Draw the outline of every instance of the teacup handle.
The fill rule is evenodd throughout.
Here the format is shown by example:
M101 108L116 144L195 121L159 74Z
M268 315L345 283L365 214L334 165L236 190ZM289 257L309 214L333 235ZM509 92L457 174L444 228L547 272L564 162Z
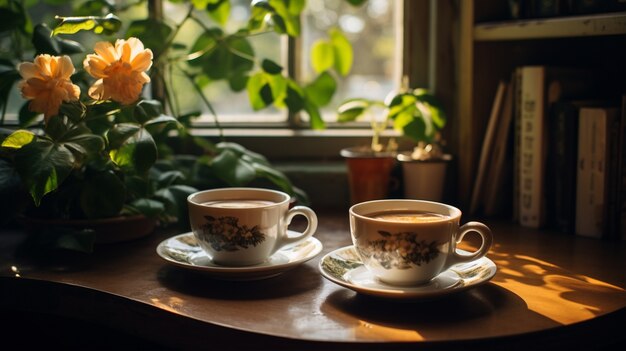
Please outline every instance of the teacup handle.
M493 239L492 233L489 227L482 223L478 222L468 222L459 228L459 232L454 249L445 266L449 267L456 264L473 261L486 255L492 245ZM482 239L482 244L478 250L468 255L463 254L463 256L456 251L456 244L461 242L466 234L473 231L478 233Z
M277 247L279 248L289 244L295 243L306 239L314 234L317 228L318 220L315 212L311 209L307 207L303 206L295 206L288 211L286 217L287 227L295 215L301 215L307 218L308 223L306 228L301 235L293 236L288 236L285 232L285 234Z

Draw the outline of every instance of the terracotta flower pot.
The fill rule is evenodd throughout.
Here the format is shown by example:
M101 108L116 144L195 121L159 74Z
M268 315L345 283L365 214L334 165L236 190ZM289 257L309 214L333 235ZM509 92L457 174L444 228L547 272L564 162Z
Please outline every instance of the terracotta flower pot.
M348 178L349 182L351 203L354 204L366 201L378 199L383 199L389 197L390 188L393 184L392 171L396 163L396 152L374 152L366 147L353 147L343 149L339 152L346 160L348 168Z

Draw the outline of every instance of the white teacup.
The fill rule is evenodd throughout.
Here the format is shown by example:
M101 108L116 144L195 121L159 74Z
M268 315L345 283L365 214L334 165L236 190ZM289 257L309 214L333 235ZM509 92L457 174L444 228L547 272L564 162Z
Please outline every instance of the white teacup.
M460 227L461 210L441 203L417 200L376 200L357 204L349 208L351 237L354 245L366 268L382 282L393 285L417 285L426 283L453 265L478 259L484 256L490 248L493 240L491 230L485 225L479 222L469 222ZM481 248L470 254L459 254L456 249L457 244L461 242L466 233L476 231L482 238Z
M254 188L223 188L197 192L192 194L187 198L191 228L200 246L214 263L227 266L244 266L257 264L267 260L270 256L283 247L306 239L313 235L317 227L317 217L314 211L304 206L296 206L289 209L290 196L283 192L266 189ZM292 219L295 215L301 215L307 218L308 224L304 232L296 236L289 236L287 228Z

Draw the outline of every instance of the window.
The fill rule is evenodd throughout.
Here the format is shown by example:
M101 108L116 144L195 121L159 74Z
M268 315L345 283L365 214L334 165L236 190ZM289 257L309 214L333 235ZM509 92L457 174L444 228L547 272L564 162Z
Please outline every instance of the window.
M332 101L322 109L323 119L330 124L336 120L335 111L340 102L350 97L363 97L381 99L394 87L399 85L400 69L399 50L401 34L398 24L403 2L395 0L369 0L357 8L344 0L308 0L306 9L301 18L302 28L298 41L288 40L272 32L251 36L249 40L258 59L268 58L292 69L291 75L300 82L309 82L313 77L309 55L309 49L316 40L326 38L329 29L338 27L351 42L354 50L354 61L350 74L345 77L336 77L337 90ZM222 126L246 127L251 126L306 127L308 119L306 112L296 116L289 116L286 109L267 108L253 112L246 91L234 92L230 90L228 81L220 80L203 85L202 91L217 114ZM201 117L196 120L198 126L214 126L214 120L209 110L197 94L192 93L192 87L183 73L174 71L170 82L178 94L175 103L181 114L201 111ZM34 21L54 22L53 14L68 16L74 11L85 8L87 1L68 2L59 7L43 4L39 4L28 9ZM207 27L216 26L208 16L200 14L197 21L186 21L176 36L176 42L191 47L196 37ZM225 31L232 32L246 23L251 11L250 0L230 0L230 16ZM163 13L168 23L174 26L184 18L188 9L187 5L179 1L162 1ZM147 2L132 2L116 1L118 5L130 4L121 16L125 27L133 19L147 17ZM6 121L15 121L17 112L23 103L16 88L12 89ZM83 39L102 40L88 33L80 38L86 48L90 47ZM119 37L119 32L110 39ZM190 94L179 94L186 91ZM124 33L124 26L120 33Z

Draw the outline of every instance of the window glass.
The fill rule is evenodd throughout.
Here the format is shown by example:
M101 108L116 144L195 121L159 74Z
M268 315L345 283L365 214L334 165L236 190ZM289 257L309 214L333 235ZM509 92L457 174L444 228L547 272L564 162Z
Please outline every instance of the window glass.
M250 104L247 91L234 92L230 89L228 81L223 80L211 81L207 78L201 78L203 93L214 109L221 123L240 122L260 123L269 122L285 122L287 118L286 112L270 106L260 111L254 111ZM172 72L172 82L174 89L178 94L178 104L183 114L201 110L202 116L195 120L198 125L214 123L214 118L209 109L195 91L182 72L176 70ZM246 38L253 48L257 61L267 58L275 62L281 62L285 48L278 33L269 32L253 35ZM242 28L246 28L251 9L249 0L231 0L231 8L229 20L224 31L229 34L235 33ZM193 46L195 40L203 30L202 26L193 21L188 21L180 30L176 41L189 47ZM164 14L176 23L180 22L188 10L186 5L164 2ZM197 18L210 28L219 26L207 16L198 12ZM180 94L181 91L189 91L189 94Z
M358 7L353 6L344 0L309 0L307 9L303 19L302 48L309 48L318 39L327 37L328 29L339 28L352 44L354 55L354 60L351 72L348 76L338 78L338 87L334 97L330 104L323 109L323 116L326 121L336 121L336 108L345 99L358 97L382 100L393 88L398 86L398 69L399 61L397 57L401 36L398 32L396 7L401 5L402 1L386 0L370 0ZM303 55L300 65L304 81L308 81L313 74L309 55ZM308 117L303 116L304 121Z
M298 80L305 83L313 80L314 76L310 61L310 49L315 40L328 38L328 31L333 28L339 28L351 43L354 51L354 61L350 74L345 77L336 77L337 90L331 103L322 109L324 121L332 122L336 120L336 107L345 99L355 97L382 99L397 83L397 50L399 34L397 30L396 7L401 5L402 1L386 0L369 0L357 8L344 0L308 0L306 10L302 17L301 52L297 57L301 61L295 62ZM202 91L223 125L227 125L231 122L239 125L275 122L288 122L287 110L270 107L254 112L249 101L247 91L233 92L225 80L211 82L205 77L198 80L203 83ZM182 71L173 68L169 83L176 92L175 104L179 115L199 111L202 116L195 121L200 125L213 125L214 119L205 103L198 95ZM246 37L255 52L257 66L264 57L286 66L287 41L271 31ZM77 64L81 61L79 56L84 57L98 40L113 40L124 35L126 26L134 19L143 19L147 17L147 5L144 1L128 5L123 13L117 13L125 25L120 32L108 38L82 32L69 38L81 42L87 51L72 60ZM84 1L62 2L62 6L51 6L43 1L28 9L34 23L45 22L52 26L56 23L53 15L70 16ZM204 12L196 11L198 21L187 21L180 29L175 41L190 48L204 28L218 26ZM250 14L250 0L231 0L231 13L224 32L231 33L245 27ZM169 24L173 27L182 21L188 10L188 3L163 1L164 13ZM10 90L11 97L8 106L5 121L15 120L17 112L24 102L20 97L18 88ZM0 53L10 49L6 44L8 38L0 42ZM307 113L302 113L303 121L308 119ZM24 59L31 59L32 55L24 54ZM184 68L189 69L184 63L179 65Z

